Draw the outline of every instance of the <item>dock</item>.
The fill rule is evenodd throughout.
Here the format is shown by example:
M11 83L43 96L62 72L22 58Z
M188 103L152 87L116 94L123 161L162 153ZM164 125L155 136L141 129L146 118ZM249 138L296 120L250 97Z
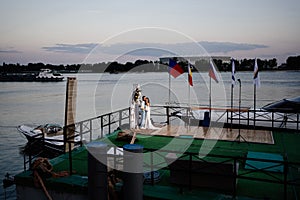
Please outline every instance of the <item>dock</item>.
M88 185L88 152L87 145L91 142L99 142L107 145L106 153L107 159L106 163L108 172L114 172L118 179L122 181L122 171L126 157L123 149L124 145L129 144L131 140L118 140L120 133L136 137L135 144L143 146L143 159L142 157L144 183L142 189L143 199L224 199L229 198L247 199L251 198L258 199L266 198L273 199L294 199L300 197L300 149L299 114L294 114L294 118L289 117L284 123L285 127L280 127L283 121L279 119L280 113L264 113L264 116L274 116L273 120L255 117L261 121L256 122L257 127L253 127L253 113L249 110L240 111L224 109L219 116L231 116L231 112L238 112L244 119L244 124L236 124L237 120L236 113L231 118L224 120L221 127L219 122L212 126L207 127L199 126L192 126L173 114L179 111L183 113L187 112L191 109L186 107L158 106L153 106L152 111L153 120L159 129L155 130L139 129L128 129L130 109L126 108L69 125L75 129L75 134L81 137L82 145L49 161L55 173L67 171L69 175L61 177L51 177L45 179L45 186L50 195L54 199L70 198L75 199L88 199L89 190ZM31 165L35 158L31 154L31 162L28 161L29 156L24 158L24 172L15 176L18 194L24 199L32 199L32 194L38 198L46 198L42 188L36 188L33 182ZM114 194L118 197L123 197L122 186L126 182L121 181L113 184ZM230 127L226 121L234 121L234 126ZM75 142L65 140L66 144Z

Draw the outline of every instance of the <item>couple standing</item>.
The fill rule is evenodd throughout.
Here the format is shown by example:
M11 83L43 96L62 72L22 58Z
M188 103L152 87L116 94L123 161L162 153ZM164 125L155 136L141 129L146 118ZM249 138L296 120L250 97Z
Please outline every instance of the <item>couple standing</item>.
M139 123L141 129L150 129L150 123L152 126L150 118L150 101L148 97L144 96L142 98L141 107L140 105L141 120L140 125Z
M150 102L149 98L145 96L141 97L141 90L139 86L140 85L136 85L135 90L133 91L131 104L130 109L131 109L130 116L130 128L133 129L141 128L142 129L157 129L157 127L154 127L151 122L150 117ZM141 120L139 120L139 116L141 115Z

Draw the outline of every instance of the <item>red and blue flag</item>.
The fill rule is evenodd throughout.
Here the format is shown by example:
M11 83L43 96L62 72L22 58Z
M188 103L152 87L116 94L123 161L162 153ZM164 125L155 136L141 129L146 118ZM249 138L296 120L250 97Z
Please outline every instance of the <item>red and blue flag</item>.
M183 73L184 73L183 69L182 68L175 60L171 59L169 59L169 73L175 78L176 78Z

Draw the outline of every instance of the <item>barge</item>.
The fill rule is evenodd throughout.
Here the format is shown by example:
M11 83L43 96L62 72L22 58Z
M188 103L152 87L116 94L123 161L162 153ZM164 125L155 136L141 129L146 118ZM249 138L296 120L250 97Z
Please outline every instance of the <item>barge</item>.
M29 82L33 81L44 82L55 82L62 81L64 80L64 76L61 74L53 71L49 69L41 69L41 71L39 72L33 72L15 73L1 73L0 76L0 81L5 82Z

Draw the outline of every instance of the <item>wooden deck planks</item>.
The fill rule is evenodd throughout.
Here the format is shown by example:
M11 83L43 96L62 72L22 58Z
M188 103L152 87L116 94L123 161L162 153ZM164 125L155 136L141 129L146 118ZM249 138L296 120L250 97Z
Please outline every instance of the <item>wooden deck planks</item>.
M140 134L149 135L171 136L173 137L186 136L190 136L194 138L203 139L225 140L228 141L235 141L239 133L239 129L234 129L230 130L230 128L207 127L187 126L165 126L158 130L154 130L140 129L135 131ZM248 142L255 143L259 143L274 144L274 141L272 131L264 130L260 130L240 129L240 133L243 138ZM240 142L246 142L242 139L239 139Z

